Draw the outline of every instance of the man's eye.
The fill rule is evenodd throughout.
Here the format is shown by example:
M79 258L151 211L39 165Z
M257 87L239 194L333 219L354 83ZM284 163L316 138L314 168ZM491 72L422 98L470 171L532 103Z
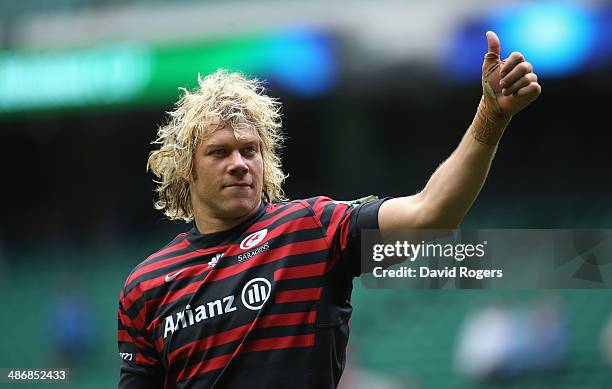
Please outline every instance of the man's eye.
M246 153L251 154L253 154L257 152L257 148L254 146L249 146L244 149Z
M222 149L216 149L210 152L212 153L209 154L216 156L222 156L226 155L226 150Z

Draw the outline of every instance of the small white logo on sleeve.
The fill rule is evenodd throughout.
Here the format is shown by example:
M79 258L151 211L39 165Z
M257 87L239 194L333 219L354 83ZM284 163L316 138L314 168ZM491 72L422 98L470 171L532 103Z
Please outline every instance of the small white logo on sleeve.
M271 290L271 284L267 279L263 278L255 278L246 283L242 290L241 297L242 302L245 307L251 310L259 310L267 300L269 298Z
M169 282L173 281L176 277L184 271L188 269L189 268L184 268L178 271L173 274L169 274L165 276L165 282Z
M240 248L244 250L250 249L251 248L261 243L267 234L268 230L267 229L263 229L263 230L258 231L251 234L244 238L244 239L240 244Z

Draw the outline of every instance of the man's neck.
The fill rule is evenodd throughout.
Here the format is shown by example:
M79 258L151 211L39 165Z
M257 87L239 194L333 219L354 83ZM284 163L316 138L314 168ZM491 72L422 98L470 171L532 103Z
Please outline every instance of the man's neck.
M198 230L202 234L209 234L228 230L242 223L250 217L260 209L261 201L252 211L242 216L236 217L226 217L228 218L205 215L196 215L194 219L195 224Z

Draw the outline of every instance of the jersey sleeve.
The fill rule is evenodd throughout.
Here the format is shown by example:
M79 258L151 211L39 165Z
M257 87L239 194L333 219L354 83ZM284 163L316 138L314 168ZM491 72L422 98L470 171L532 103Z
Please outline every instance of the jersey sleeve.
M138 309L139 304L130 297L138 292L132 289L130 296L126 296L126 288L120 294L118 314L118 341L119 355L121 363L120 370L119 388L138 388L139 381L142 387L152 388L163 387L164 378L163 367L159 359L158 353L145 324L143 308Z
M161 378L154 376L148 376L139 374L129 371L121 369L120 374L118 389L163 389L164 386Z
M312 198L307 200L311 205L316 217L330 242L334 254L331 261L343 260L347 261L351 275L355 277L362 273L360 252L361 248L361 234L363 229L378 229L378 214L381 204L389 198L379 199L375 196L369 196L357 200L349 201L338 201L325 197Z

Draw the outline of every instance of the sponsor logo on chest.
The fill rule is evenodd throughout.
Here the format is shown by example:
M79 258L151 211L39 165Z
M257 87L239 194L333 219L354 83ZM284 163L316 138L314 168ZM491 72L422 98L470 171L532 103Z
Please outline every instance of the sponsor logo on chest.
M237 305L237 300L235 295L230 295L201 304L197 306L186 305L184 309L172 315L165 317L163 335L164 339L180 330L208 320L215 317L224 316L236 312L239 308L254 311L260 310L269 298L272 290L271 283L266 278L258 277L250 280L244 285L240 294L240 299L241 305Z

